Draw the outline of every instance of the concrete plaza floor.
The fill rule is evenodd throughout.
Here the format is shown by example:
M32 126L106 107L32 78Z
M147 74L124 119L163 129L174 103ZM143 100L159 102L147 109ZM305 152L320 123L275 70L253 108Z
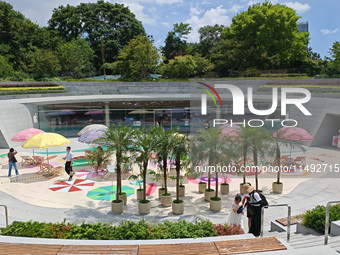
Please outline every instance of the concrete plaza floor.
M143 218L159 222L167 220L175 220L186 219L192 221L197 217L210 220L214 223L226 223L234 196L239 192L239 187L242 177L228 175L231 180L229 195L221 195L223 202L222 212L212 212L209 208L209 203L203 200L203 195L198 192L197 184L186 181L186 195L183 199L185 203L185 210L183 215L173 215L171 207L161 207L157 191L148 197L151 202L151 213L147 215L138 215L138 202L135 194L128 197L128 201L123 214L112 214L110 201L94 200L86 196L87 192L96 188L115 184L115 178L107 180L95 176L88 179L94 181L94 185L85 190L72 192L56 192L49 189L55 182L67 181L68 177L65 173L50 179L36 174L39 168L27 167L21 167L20 155L32 155L32 151L18 148L18 164L20 175L16 176L12 168L12 177L8 178L8 166L6 154L8 150L0 150L0 167L0 204L8 206L9 219L10 223L15 220L24 221L28 220L50 222L62 222L65 218L67 222L79 223L83 221L92 223L100 221L118 223L122 220L129 220L138 221ZM340 151L327 148L309 148L305 154L297 152L293 153L293 157L300 156L306 156L308 164L322 165L327 164L325 172L315 173L304 171L297 173L282 174L281 180L285 186L282 194L273 194L271 188L272 182L276 180L276 176L273 172L259 175L259 188L263 190L270 204L289 203L292 207L292 215L296 215L314 207L319 204L324 205L331 200L340 200L340 172L330 172L339 161ZM265 214L265 227L268 228L271 220L287 216L287 208L268 208ZM64 162L61 158L65 156L63 147L49 149L50 155L57 155L50 163L63 166ZM75 156L82 156L89 145L79 144L76 139L71 139L71 146ZM175 196L175 182L170 179L169 184L169 191ZM133 185L125 178L122 184L136 190L139 185ZM4 211L0 207L0 226L5 226ZM248 176L246 180L255 185L254 176ZM44 154L44 149L34 152L38 155ZM91 170L90 166L78 168L77 170L86 169ZM75 179L85 179L82 177L75 177ZM247 221L244 216L245 227Z

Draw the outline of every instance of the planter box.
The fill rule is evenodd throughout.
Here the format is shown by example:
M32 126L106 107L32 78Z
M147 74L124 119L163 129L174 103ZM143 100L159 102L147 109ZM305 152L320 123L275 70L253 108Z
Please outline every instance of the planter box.
M124 201L124 205L128 204L127 203L127 194L125 193L126 194L119 195L119 199Z
M122 199L121 202L117 203L111 202L111 209L113 213L123 213L124 209L124 202Z
M161 202L162 205L167 207L171 206L172 202L172 198L171 194L170 196L164 196L162 193Z
M140 214L149 214L151 209L151 202L145 203L140 203L139 201L138 205L138 209Z
M210 198L214 196L215 195L215 191L205 191L205 198L204 196L205 201L210 201Z
M143 200L143 196L144 192L143 191L145 190L137 190L137 199L139 200Z
M199 183L198 186L199 193L204 193L206 188L206 185L208 184L204 183Z
M185 196L185 186L183 186L181 187L180 185L179 190L179 196Z
M340 220L336 221L332 221L331 223L331 227L330 234L335 235L333 236L337 236L340 235Z
M165 191L166 190L164 190L160 188L161 189L158 189L159 200L160 199L161 199L163 193L164 195Z
M184 212L184 202L182 203L174 203L173 201L172 206L172 210L174 214L183 214Z
M217 201L211 200L210 201L210 209L213 211L221 211L222 207L222 200Z
M228 195L229 193L229 185L227 185L221 184L220 188L221 186L221 194L224 195Z
M296 232L298 233L307 234L320 235L321 233L315 230L308 228L307 228L300 223L298 221L297 226Z
M273 181L272 186L273 193L277 193L278 194L282 193L283 187L283 183L277 184L275 181L274 183Z

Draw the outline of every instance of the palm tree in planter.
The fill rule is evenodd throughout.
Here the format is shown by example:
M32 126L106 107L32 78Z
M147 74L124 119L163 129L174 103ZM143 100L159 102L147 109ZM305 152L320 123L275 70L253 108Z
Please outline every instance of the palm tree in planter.
M249 151L250 147L250 143L251 131L252 128L247 126L242 128L242 132L239 132L239 136L235 141L239 142L238 143L237 147L236 145L236 150L242 153L242 159L243 163L242 164L245 168L247 165L247 158ZM243 171L242 175L243 177L243 181L244 182L240 183L240 192L242 192L242 188L243 186L246 182L246 171Z
M255 187L256 191L262 192L263 191L259 190L258 181L258 168L257 170L258 162L258 158L259 154L263 156L266 152L270 152L271 148L272 137L270 133L266 130L262 128L256 127L252 127L249 131L249 147L252 152L254 161L253 166L255 169Z
M163 127L158 127L153 130L152 134L154 139L154 149L157 154L160 167L163 172L164 193L162 194L161 195L161 204L164 206L171 206L172 202L172 200L171 193L168 193L167 184L167 166L169 158L171 155L174 131L170 130L166 130L165 131Z
M221 163L221 166L225 166L228 167L232 161L239 159L239 151L238 151L236 146L234 145L237 144L234 140L227 137L227 141L225 141L226 143L224 147L220 163ZM224 181L225 182L221 183L221 194L224 195L228 195L229 193L229 185L227 182L227 177L228 171L224 171L222 172Z
M172 205L173 213L176 214L183 214L184 210L184 201L179 199L180 194L179 190L180 182L181 162L181 158L186 157L188 156L189 152L189 141L188 137L181 134L175 133L173 137L173 141L172 146L174 156L175 155L176 177L176 200L173 201Z
M217 128L213 128L205 130L198 130L197 135L196 133L195 140L197 141L199 149L201 150L202 160L208 161L208 166L206 166L208 174L208 187L205 191L205 200L210 202L210 198L214 196L214 192L215 190L211 188L211 168L217 168L217 165L221 157L223 149L225 145L226 139L221 135L221 131ZM218 179L216 179L216 183L218 183ZM217 190L219 185L216 185Z
M149 158L151 153L153 152L154 144L153 130L150 131L152 132L148 132L144 129L136 131L136 137L137 141L135 145L135 151L139 154L137 157L137 161L141 163L140 164L141 173L143 181L143 194L142 198L139 202L138 207L140 215L141 214L145 214L150 213L151 204L149 200L146 199L146 178L148 171Z
M121 170L122 162L127 162L129 159L129 153L132 151L134 143L134 137L135 131L129 127L123 126L113 126L108 128L104 136L95 140L95 142L103 143L107 145L110 152L115 152L116 162L117 187L116 190L116 200L112 200L112 211L118 213L122 213L124 209L124 203L127 199L127 194L122 192L121 174Z
M98 146L98 147L86 156L91 166L92 165L95 167L95 171L98 173L99 170L104 168L105 162L108 161L111 155L110 151L106 150L103 150L101 146Z
M272 189L274 193L282 193L283 188L283 184L280 180L280 176L281 158L281 147L290 147L290 149L299 149L305 152L306 150L303 146L291 140L283 139L284 136L285 138L285 130L279 129L276 133L276 137L273 137L273 141L275 148L275 164L273 165L277 166L277 181L272 183Z
M203 173L203 171L197 171L196 168L198 166L201 164L201 161L203 157L201 149L197 140L197 137L193 137L195 138L191 139L190 146L190 154L191 164L190 173L190 177L197 178L202 177ZM199 193L204 193L206 188L206 182L200 181L198 184L198 189Z

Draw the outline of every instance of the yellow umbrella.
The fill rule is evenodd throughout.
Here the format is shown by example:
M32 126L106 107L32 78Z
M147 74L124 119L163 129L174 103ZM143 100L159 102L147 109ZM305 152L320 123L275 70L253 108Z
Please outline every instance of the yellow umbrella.
M21 147L25 149L31 149L46 148L47 152L47 162L48 160L48 148L51 147L56 147L65 145L70 143L70 141L63 136L56 133L41 133L33 136L23 143Z

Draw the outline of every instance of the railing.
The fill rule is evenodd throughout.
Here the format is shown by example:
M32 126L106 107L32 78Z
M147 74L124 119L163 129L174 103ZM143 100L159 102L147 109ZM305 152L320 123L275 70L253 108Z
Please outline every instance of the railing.
M329 213L331 204L338 203L340 203L340 201L331 201L327 203L326 207L326 211L325 228L325 234L324 245L327 245L328 243L329 226L329 216L330 218Z
M1 206L3 206L5 209L6 225L7 228L8 226L8 213L7 206L6 205L0 205Z
M288 212L287 229L287 240L289 243L290 239L290 234L291 216L291 206L288 204L279 204L275 205L271 205L263 206L261 209L261 230L260 237L263 237L263 232L264 214L264 209L266 209L270 207L276 207L287 206L288 208Z

